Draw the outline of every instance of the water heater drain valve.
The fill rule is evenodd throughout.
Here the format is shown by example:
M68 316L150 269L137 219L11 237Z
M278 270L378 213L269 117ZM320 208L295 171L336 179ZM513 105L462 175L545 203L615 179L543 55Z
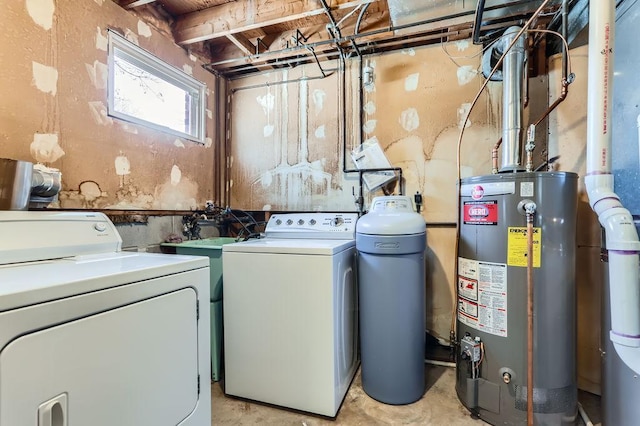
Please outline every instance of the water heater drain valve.
M467 335L460 340L461 355L462 359L473 362L479 362L481 358L481 343L479 337L473 338L469 335Z

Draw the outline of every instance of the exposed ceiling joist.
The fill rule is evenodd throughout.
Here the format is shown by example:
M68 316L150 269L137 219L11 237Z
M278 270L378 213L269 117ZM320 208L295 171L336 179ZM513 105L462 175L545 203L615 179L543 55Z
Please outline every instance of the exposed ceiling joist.
M243 52L247 55L252 55L257 53L255 45L246 37L240 33L234 34L228 34L226 37Z
M118 0L118 4L122 7L126 9L130 9L141 6L147 4L155 2L157 0Z
M307 27L309 18L320 17L326 20L326 11L318 0L283 0L274 2L273 0L245 0L247 1L228 3L185 15L177 20L174 26L175 41L179 44L188 44L253 30L258 28L287 23L294 25L298 21L307 22L301 27ZM363 4L373 3L379 0L358 0L354 1L334 0L329 6L332 11L336 11L353 8Z

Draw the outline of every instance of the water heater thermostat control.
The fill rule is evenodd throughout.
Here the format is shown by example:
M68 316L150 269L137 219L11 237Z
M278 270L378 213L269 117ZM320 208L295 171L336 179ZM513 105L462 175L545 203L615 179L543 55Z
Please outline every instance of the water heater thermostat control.
M473 362L478 362L481 357L481 352L480 343L479 339L474 339L470 336L466 336L461 339L460 345L461 355L462 359Z

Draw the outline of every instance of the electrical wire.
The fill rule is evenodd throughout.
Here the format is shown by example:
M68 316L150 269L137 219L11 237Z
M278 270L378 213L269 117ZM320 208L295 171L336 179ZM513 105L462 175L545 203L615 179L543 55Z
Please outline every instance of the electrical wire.
M522 35L531 25L545 7L549 4L551 0L545 0L526 22L503 53L485 80L475 97L462 123L460 133L457 144L456 158L457 180L457 197L456 204L457 212L455 248L456 257L454 278L457 283L458 269L458 260L457 258L459 250L460 230L460 209L461 187L461 148L465 128L470 116L482 93L488 84L490 80L502 63L507 54ZM456 336L456 327L457 307L458 303L457 296L457 284L451 322L451 335Z
M480 371L479 369L484 359L484 343L480 341L480 357L478 361L476 362L472 362L472 378L479 378L480 376Z
M247 239L260 237L260 232L255 232L255 228L266 223L265 221L260 222L256 221L252 214L240 209L223 208L216 206L212 206L211 210L206 210L201 213L195 211L190 218L196 222L196 223L201 220L209 220L208 214L213 216L213 220L217 222L222 220L222 216L227 215L231 216L231 218L242 226L236 237L238 241L242 238ZM243 221L244 218L248 218L252 223L250 223L249 227ZM254 231L248 228L250 227L254 227ZM243 238L243 236L246 231L247 236ZM236 213L243 215L240 218ZM218 224L217 228L221 228Z
M354 35L357 35L359 32L360 26L363 18L367 10L371 3L367 3L361 10L357 19L354 29Z
M338 27L347 19L351 16L362 7L362 3L360 4L359 4L354 8L339 21L336 24L337 28Z
M473 59L483 54L502 38L504 35L498 38L485 46L479 51L472 55L465 55L455 56L451 55L442 39L440 40L440 44L441 48L445 54L456 66L461 67L454 59Z
M240 238L242 230L246 231L248 236L247 238L250 238L250 235L254 234L233 212L233 210L229 209L228 210L224 211L237 221L242 227L243 228L238 235L238 238ZM253 221L253 225L257 225L258 224L252 216L245 212L241 210L235 210L243 213Z

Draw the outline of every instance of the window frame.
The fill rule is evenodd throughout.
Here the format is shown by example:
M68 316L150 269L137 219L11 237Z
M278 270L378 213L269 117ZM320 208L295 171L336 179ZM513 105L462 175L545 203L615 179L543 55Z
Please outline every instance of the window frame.
M107 111L108 116L121 120L137 124L198 143L205 144L206 130L205 122L206 110L206 85L179 69L163 61L154 55L126 39L114 30L108 29L108 70L107 93L108 106ZM115 110L115 62L116 50L118 50L118 58L124 58L129 63L191 94L191 108L196 112L190 116L190 128L194 134L186 133L124 113Z

